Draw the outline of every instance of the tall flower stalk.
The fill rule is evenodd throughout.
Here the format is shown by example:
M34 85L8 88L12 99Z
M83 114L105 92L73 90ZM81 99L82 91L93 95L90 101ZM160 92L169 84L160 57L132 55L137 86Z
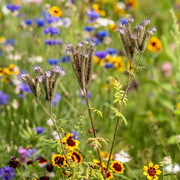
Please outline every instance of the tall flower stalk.
M38 66L34 67L34 70L37 75L35 78L32 78L29 74L25 73L21 73L20 77L24 82L28 84L32 92L36 98L38 102L42 107L45 112L49 115L52 120L58 134L62 150L67 162L70 169L71 169L71 167L68 159L65 152L64 146L62 141L62 137L60 131L52 114L52 102L54 98L55 93L57 88L59 78L65 75L65 73L61 68L60 66L53 66L51 70L49 71L44 71L41 67ZM40 83L42 83L43 87L44 88L46 97L44 98L48 101L49 105L49 111L43 106L39 98L41 94Z
M90 107L89 105L88 90L90 83L92 79L93 67L93 56L96 48L94 43L90 43L90 44L86 41L85 41L78 43L79 44L75 47L71 44L67 45L66 47L66 51L69 56L70 56L71 62L73 69L78 81L80 87L85 97L86 104L88 109L88 112L92 127L93 133L94 138L97 138L93 120ZM102 174L105 180L105 174L99 148L97 146L97 151L100 163L101 168L102 170ZM87 49L86 47L87 45Z
M150 37L156 30L156 28L154 27L146 31L146 26L151 23L149 19L145 19L139 26L137 25L135 26L133 30L133 34L131 34L131 25L134 21L135 20L131 18L127 20L127 24L120 24L120 25L117 31L120 33L121 38L125 51L130 63L130 68L128 72L128 78L127 83L125 88L124 93L122 97L119 105L118 112L121 113L122 111L123 106L125 98L126 98L128 90L131 85L132 81L137 70L142 56L145 50ZM110 159L110 158L112 154L115 142L116 136L117 136L118 126L120 121L120 117L118 117L116 123L114 134L108 160L107 164L106 173L105 171L106 175L109 167ZM135 67L134 72L131 71L134 63L135 62L135 58L137 54L139 54L139 58L137 62Z

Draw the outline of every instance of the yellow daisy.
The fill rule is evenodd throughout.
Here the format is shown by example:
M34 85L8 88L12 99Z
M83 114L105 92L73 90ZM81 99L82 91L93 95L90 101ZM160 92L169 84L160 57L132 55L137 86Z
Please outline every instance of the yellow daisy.
M64 167L64 165L68 165L66 162L65 156L64 155L56 154L54 156L53 154L52 160L52 164L53 166L57 166L59 168Z
M118 161L113 161L111 165L111 167L113 170L115 172L119 174L121 173L122 174L125 168L124 168L123 164Z
M161 51L162 49L162 44L160 40L156 37L151 37L148 44L147 49L152 52L156 52L156 53Z

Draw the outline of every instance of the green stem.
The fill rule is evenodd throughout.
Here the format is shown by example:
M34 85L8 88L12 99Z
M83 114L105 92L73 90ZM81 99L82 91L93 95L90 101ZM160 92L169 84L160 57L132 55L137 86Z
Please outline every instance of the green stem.
M16 169L18 173L22 179L23 180L25 180L25 178L24 178L22 173L20 172L18 168L16 168Z
M86 103L87 106L90 119L93 131L94 138L98 137L96 135L96 131L94 125L93 118L92 120L91 110L89 105L88 90L89 89L85 88L85 92L83 91L85 97ZM103 178L106 179L105 173L104 170L102 162L102 159L100 153L99 148L97 148L98 155L100 162L100 166L101 164Z
M110 159L110 158L112 154L114 146L117 133L119 123L120 119L121 118L117 118L117 120L114 133L113 139L109 155L107 164L106 173L105 171L106 175L109 167ZM124 98L126 97L128 90L132 82L133 78L133 77L129 72L128 77L127 83L126 85L125 92L121 100L120 109L119 107L119 112L121 113L123 105ZM137 62L136 68L135 68L134 73L134 75L136 71L139 64L140 60L142 56L142 55L141 53ZM130 65L130 71L131 69L131 63Z

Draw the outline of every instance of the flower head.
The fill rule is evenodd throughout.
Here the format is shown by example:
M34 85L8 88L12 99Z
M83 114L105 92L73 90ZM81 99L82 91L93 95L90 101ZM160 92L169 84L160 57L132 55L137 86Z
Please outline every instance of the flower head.
M42 134L40 133L44 132L45 129L42 127L36 127L36 131L37 135Z
M13 11L17 11L20 10L20 5L16 4L7 4L6 7L7 9L13 12Z
M78 140L73 139L73 134L69 133L65 134L67 135L62 139L62 141L65 145L68 150L73 151L75 149L77 149L80 143Z
M13 178L14 176L14 169L8 166L6 166L0 169L0 178L3 180L9 180Z
M82 158L83 159L81 155L76 151L72 151L74 152L69 152L67 155L68 157L69 155L72 160L73 161L79 164L83 163L82 162Z
M60 9L60 8L56 6L52 6L50 10L49 11L49 12L52 16L57 17L61 16L63 13Z
M9 99L10 96L7 94L3 93L3 91L0 91L0 105L6 105L8 103Z
M52 106L54 106L59 102L61 101L61 97L60 94L56 93L55 92L54 98L52 102Z
M122 150L123 151L118 152L120 153L115 154L115 160L121 162L121 163L125 163L131 161L131 157L126 153Z
M148 50L156 53L161 51L162 49L162 44L160 40L156 37L151 37L149 41L148 46L147 45Z
M158 180L158 176L156 175L160 175L162 172L163 171L159 170L159 165L157 164L156 163L153 167L153 163L151 162L147 165L149 166L144 166L144 170L143 174L148 177L146 178L149 180Z
M57 166L59 168L64 167L64 165L67 165L66 160L64 156L65 155L55 154L57 155L53 155L52 160L52 164L53 166Z
M91 23L95 21L99 18L100 14L93 10L89 10L87 14L87 15L89 18L88 23Z
M112 168L114 172L119 173L117 174L123 173L124 169L125 169L123 165L123 164L118 161L113 161L111 165L111 169Z
M60 31L58 28L54 27L46 27L44 30L45 35L46 34L50 34L51 36L53 35L57 35L61 32Z

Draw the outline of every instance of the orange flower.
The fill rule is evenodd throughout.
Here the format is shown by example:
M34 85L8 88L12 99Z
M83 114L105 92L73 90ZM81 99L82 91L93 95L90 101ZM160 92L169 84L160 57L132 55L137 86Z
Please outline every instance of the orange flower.
M61 16L63 13L59 7L55 6L53 6L49 11L49 12L52 16L57 17Z

